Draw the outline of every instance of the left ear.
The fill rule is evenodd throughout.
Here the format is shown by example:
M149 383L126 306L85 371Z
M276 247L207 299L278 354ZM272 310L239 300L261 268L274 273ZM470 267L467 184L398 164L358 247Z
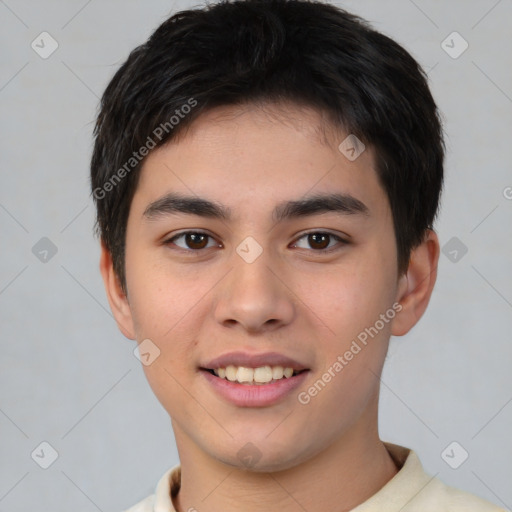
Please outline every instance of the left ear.
M438 236L434 231L429 229L426 233L422 243L412 250L407 271L399 278L398 289L396 300L402 307L398 315L394 318L392 326L392 335L401 336L407 333L419 320L427 308L437 276L437 268L440 251Z

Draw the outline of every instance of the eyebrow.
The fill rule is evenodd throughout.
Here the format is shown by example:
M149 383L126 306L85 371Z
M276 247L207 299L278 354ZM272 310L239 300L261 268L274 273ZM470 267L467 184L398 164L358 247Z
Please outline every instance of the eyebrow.
M336 212L343 215L358 215L369 216L369 209L363 202L349 194L333 193L331 194L316 194L297 200L286 201L278 204L272 214L273 221L280 222L295 218L331 212ZM217 202L195 196L188 196L175 193L169 193L149 204L143 213L143 217L150 221L164 216L179 213L223 220L231 220L232 214L231 209Z

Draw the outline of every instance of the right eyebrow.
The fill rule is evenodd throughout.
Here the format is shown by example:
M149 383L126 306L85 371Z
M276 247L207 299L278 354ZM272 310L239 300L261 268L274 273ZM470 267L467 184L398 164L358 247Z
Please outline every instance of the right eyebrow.
M153 202L148 205L142 216L150 220L164 215L176 213L181 213L219 219L228 220L231 218L231 209L225 206L206 199L192 196L186 196L175 193L169 193Z

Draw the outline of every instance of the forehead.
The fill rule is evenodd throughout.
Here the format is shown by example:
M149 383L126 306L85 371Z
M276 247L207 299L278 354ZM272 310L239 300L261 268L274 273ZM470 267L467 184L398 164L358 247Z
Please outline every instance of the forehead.
M318 144L330 147L342 140L346 135L343 127L331 121L327 112L319 109L285 100L280 102L263 100L259 102L251 102L238 105L224 105L208 109L204 112L175 137L170 141L171 145L186 139L190 142L199 138L218 137L221 132L227 133L231 131L231 137L241 136L240 130L242 126L246 131L252 124L251 131L255 132L260 128L266 129L272 124L275 131L288 132L295 132L295 136L300 135L308 139L310 143Z
M177 191L183 194L219 200L230 207L233 214L255 207L274 210L275 204L285 199L298 199L306 195L337 192L351 196L374 208L387 199L379 183L374 167L373 150L368 147L352 162L338 147L349 135L327 121L322 113L313 109L289 104L256 106L252 105L218 107L202 114L176 138L150 153L142 167L137 191L134 198L144 210L150 202L170 192Z

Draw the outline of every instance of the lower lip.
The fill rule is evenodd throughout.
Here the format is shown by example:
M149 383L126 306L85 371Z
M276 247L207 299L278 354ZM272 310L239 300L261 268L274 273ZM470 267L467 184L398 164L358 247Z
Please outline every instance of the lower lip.
M289 378L283 378L273 383L257 385L242 384L218 377L205 370L200 370L206 379L223 398L240 407L263 407L275 404L289 394L303 383L309 371L307 370Z

